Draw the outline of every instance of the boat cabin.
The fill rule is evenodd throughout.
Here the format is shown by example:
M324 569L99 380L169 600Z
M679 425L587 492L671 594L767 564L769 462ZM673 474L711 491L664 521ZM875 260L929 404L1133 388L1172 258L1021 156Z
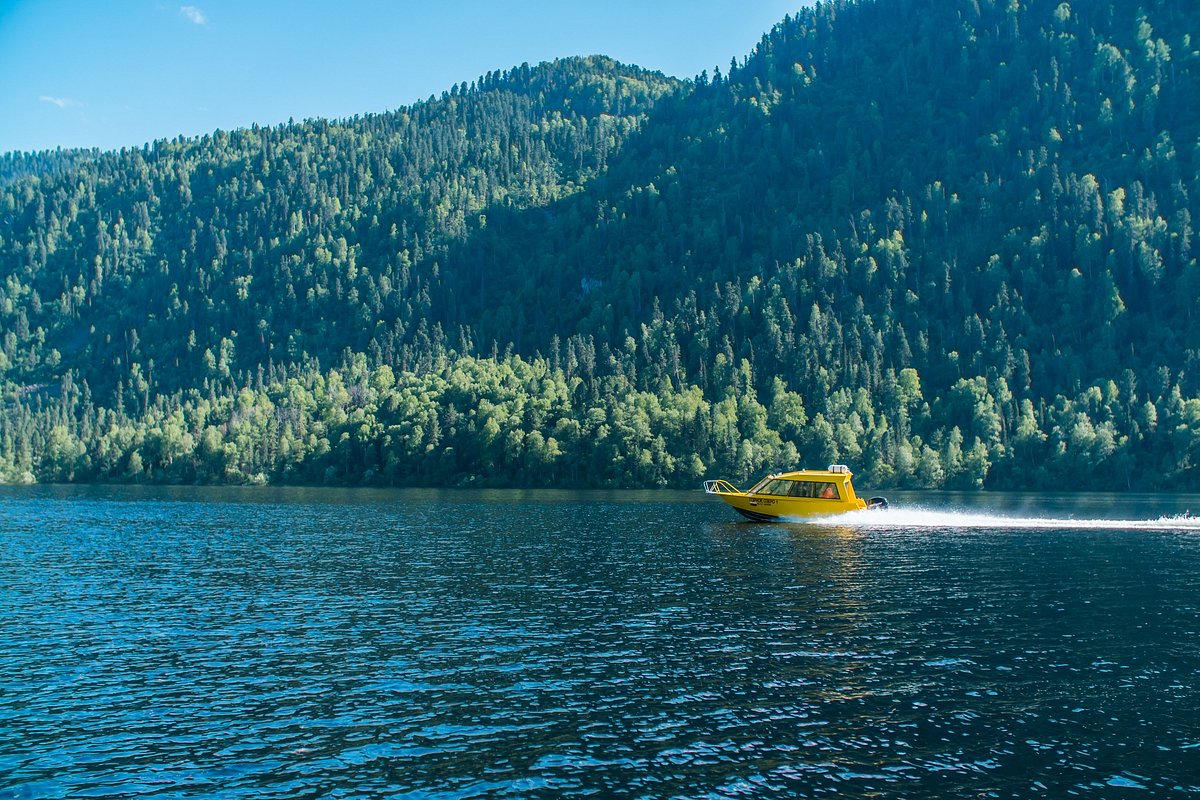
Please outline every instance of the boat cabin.
M855 498L850 483L851 474L848 468L842 465L831 465L827 470L805 470L769 475L745 493L749 495L827 500L851 501Z

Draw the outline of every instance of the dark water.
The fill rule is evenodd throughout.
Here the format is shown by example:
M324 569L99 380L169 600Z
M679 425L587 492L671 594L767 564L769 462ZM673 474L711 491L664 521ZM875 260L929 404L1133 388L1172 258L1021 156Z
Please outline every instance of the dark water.
M754 525L701 494L635 494L9 489L0 492L0 797L648 797L1179 797L1200 795L1200 526L1194 520L1158 518L1200 508L1200 497L911 497L894 516L830 524Z

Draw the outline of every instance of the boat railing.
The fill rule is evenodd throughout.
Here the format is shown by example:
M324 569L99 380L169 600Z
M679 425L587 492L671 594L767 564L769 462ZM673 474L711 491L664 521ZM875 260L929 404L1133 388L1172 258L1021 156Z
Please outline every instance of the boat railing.
M727 481L718 479L719 480L708 480L704 482L704 488L706 493L715 494L743 494L740 490Z

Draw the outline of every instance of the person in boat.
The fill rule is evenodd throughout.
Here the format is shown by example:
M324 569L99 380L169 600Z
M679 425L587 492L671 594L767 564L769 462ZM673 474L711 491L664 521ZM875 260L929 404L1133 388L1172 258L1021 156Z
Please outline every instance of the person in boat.
M826 483L820 494L821 499L836 499L837 495L833 483Z

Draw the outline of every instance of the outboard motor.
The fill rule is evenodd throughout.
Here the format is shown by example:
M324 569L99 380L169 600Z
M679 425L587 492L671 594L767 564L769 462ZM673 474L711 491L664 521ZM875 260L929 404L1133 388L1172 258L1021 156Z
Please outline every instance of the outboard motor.
M889 504L886 498L881 496L869 498L867 505L867 509L888 509Z

